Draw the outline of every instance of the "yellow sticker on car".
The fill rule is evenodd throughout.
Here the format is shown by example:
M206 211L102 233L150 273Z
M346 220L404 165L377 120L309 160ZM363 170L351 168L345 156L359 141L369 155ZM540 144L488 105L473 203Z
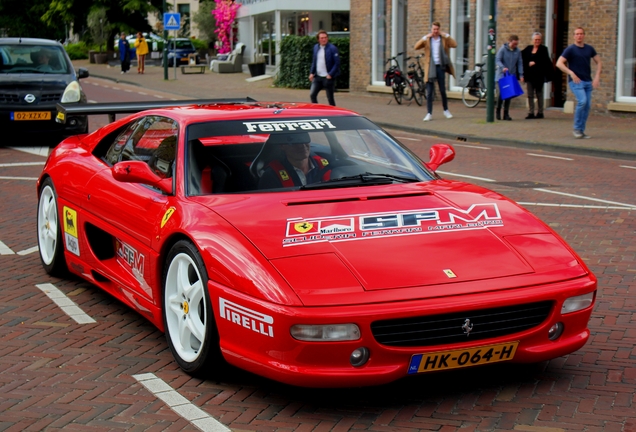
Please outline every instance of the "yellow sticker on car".
M63 223L66 249L72 253L78 256L80 255L79 243L78 236L78 231L77 212L70 207L64 206L63 209Z

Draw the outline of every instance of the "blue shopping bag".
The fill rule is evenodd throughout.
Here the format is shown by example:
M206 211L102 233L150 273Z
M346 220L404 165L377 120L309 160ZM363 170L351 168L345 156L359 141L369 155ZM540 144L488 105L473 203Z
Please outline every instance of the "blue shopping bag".
M501 97L504 100L509 99L520 96L524 94L524 92L520 84L515 75L512 75L507 72L505 72L503 76L498 81Z

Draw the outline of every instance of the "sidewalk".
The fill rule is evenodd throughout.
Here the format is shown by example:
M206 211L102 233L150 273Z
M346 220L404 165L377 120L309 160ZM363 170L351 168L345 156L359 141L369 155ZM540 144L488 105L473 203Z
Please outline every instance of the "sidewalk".
M429 122L421 121L426 113L425 107L420 107L414 102L397 105L391 94L378 94L337 92L335 97L337 105L362 114L386 129L397 129L439 137L446 141L458 141L472 143L486 143L526 147L533 149L597 155L623 159L636 160L636 118L617 114L611 116L591 114L585 132L593 139L575 139L572 134L573 116L556 109L547 109L543 120L525 120L526 113L525 109L512 109L510 114L514 121L486 122L486 103L480 103L476 108L468 108L459 100L449 99L449 109L454 116L451 120L443 117L441 101L435 101L433 107L433 120ZM84 67L88 69L91 77L102 78L181 96L185 99L207 98L250 97L260 101L274 101L309 102L309 90L284 89L272 87L272 78L248 82L249 75L241 73L227 74L216 74L208 70L203 74L182 74L180 70L169 69L168 80L164 80L164 69L159 66L147 66L144 75L137 74L134 68L128 73L122 75L118 64L106 65L89 64L88 60L73 61L75 68ZM326 95L322 91L319 95L319 102L326 103Z

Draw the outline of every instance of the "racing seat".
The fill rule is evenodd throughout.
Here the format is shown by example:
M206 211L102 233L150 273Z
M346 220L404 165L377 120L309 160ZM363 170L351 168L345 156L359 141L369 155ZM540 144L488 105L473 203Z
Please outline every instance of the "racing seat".
M278 146L282 144L303 144L312 142L308 132L299 132L297 133L293 133L271 134L255 158L250 166L250 172L254 179L258 181L269 164L273 160L281 160L285 157Z
M219 159L211 154L206 157L207 161L207 164L201 171L200 194L208 194L213 193L213 194L225 192L225 187L227 180L231 175L231 171L227 165Z

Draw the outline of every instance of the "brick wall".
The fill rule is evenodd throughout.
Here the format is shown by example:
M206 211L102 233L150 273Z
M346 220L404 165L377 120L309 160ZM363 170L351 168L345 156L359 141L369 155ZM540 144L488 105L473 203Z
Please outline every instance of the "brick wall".
M598 112L607 112L607 104L613 101L615 96L618 14L618 0L587 0L581 1L569 0L569 10L565 12L569 19L568 42L573 43L573 29L580 25L586 29L586 43L593 45L602 58L603 66L600 88L594 91L593 109ZM531 34L537 31L546 34L546 19L545 0L499 0L498 4L497 29L497 50L508 39L509 34L517 34L520 39L519 47L522 49L532 43ZM350 87L352 91L365 91L371 80L371 26L372 0L351 0L351 78ZM430 32L430 6L432 1L434 6L432 21L440 21L443 31L448 32L450 28L451 10L451 0L413 0L409 0L406 20L408 55L416 55L413 46L418 39ZM391 20L391 0L385 0L387 8L387 46L390 50ZM471 27L469 59L471 68L474 62L474 34L475 24L473 20ZM470 0L471 17L476 17L476 0ZM525 98L519 98L514 104L525 104ZM568 89L567 100L574 100L572 93ZM543 42L551 48L552 40ZM488 8L488 1L485 1L483 7Z

